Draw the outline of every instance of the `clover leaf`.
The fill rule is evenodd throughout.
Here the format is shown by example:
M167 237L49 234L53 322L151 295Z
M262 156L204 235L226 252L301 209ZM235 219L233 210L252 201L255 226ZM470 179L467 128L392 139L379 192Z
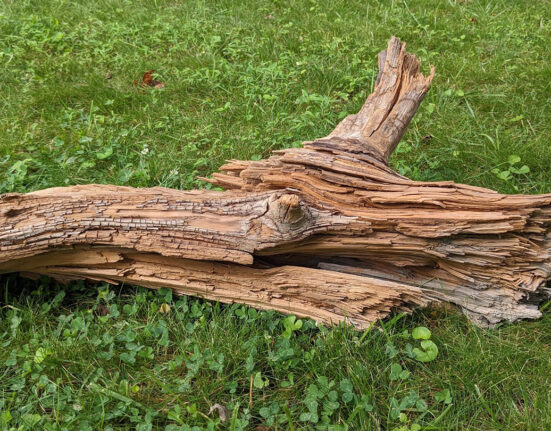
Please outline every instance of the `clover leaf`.
M417 340L419 339L426 340L430 339L431 335L431 331L427 328L423 326L415 328L412 332L412 337Z
M438 353L438 349L435 343L430 340L422 340L421 343L422 350L418 348L413 348L413 352L415 356L415 359L421 362L428 362L432 361L437 357Z

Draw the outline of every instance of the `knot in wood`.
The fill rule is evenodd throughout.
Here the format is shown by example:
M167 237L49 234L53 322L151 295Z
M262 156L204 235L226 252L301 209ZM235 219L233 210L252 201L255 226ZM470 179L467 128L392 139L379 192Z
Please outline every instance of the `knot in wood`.
M309 212L306 206L301 203L299 197L294 194L285 194L278 197L276 196L272 197L269 203L269 212L273 220L279 223L295 226L301 224L309 218Z

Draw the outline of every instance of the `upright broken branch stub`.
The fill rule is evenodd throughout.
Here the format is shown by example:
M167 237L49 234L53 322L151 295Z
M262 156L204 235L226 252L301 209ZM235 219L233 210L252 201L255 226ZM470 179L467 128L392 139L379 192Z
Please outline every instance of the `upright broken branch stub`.
M390 170L387 162L432 83L434 68L427 77L421 73L418 59L405 51L405 44L393 37L379 57L379 73L374 90L358 113L345 117L327 137L305 142L303 148L278 150L270 158L258 161L229 161L208 181L228 191L182 191L160 188L140 189L112 186L88 185L49 189L26 194L9 194L0 196L0 271L48 275L61 280L82 279L136 284L152 288L169 287L177 293L200 296L228 303L239 302L263 309L273 309L331 323L346 320L361 329L394 311L406 311L435 302L449 302L460 306L471 320L482 326L540 316L537 305L547 293L546 284L551 277L551 195L502 195L491 190L448 182L414 182Z

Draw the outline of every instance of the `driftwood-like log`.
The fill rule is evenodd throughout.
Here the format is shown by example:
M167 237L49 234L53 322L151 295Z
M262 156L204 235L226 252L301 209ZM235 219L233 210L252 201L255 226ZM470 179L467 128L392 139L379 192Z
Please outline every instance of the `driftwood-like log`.
M308 317L327 323L347 320L362 329L393 311L406 311L435 302L449 302L460 306L473 321L482 326L540 316L537 305L547 293L546 284L551 275L551 195L503 195L487 189L448 182L415 182L397 174L386 163L430 86L434 71L424 77L415 56L405 52L405 44L392 37L386 50L379 55L379 73L374 90L358 114L346 117L328 137L304 143L303 148L276 151L272 157L259 161L230 161L210 181L227 191L181 191L162 188L139 189L104 185L87 185L49 189L26 194L4 194L0 199L0 272L42 273L62 280L79 279L129 283L153 288L168 287L181 294L189 294L228 303L238 302Z

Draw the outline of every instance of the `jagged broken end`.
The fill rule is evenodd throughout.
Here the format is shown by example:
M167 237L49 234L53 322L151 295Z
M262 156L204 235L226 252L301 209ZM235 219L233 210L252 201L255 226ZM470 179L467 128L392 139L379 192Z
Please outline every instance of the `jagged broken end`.
M379 71L374 90L358 113L345 117L328 137L313 141L311 147L335 147L346 151L369 154L386 164L390 156L400 141L416 111L429 89L434 75L433 65L428 76L423 75L420 71L420 63L416 56L406 51L406 44L396 37L392 36L385 51L379 52Z

